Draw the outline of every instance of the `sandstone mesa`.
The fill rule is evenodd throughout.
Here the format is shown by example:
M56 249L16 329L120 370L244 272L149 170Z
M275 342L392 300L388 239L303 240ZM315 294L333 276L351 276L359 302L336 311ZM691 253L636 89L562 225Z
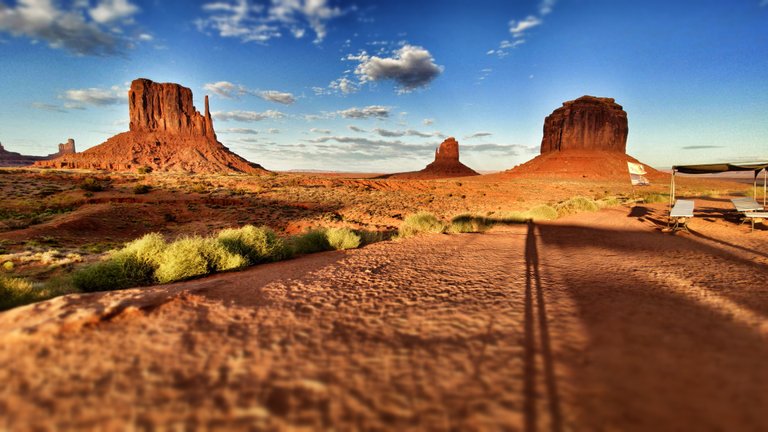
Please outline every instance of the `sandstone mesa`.
M433 179L457 177L476 176L479 174L459 161L459 144L454 137L449 137L441 143L435 152L435 159L422 170L414 172L399 173L383 176L387 178L412 179Z
M248 161L232 152L217 140L209 109L208 96L205 97L205 111L203 115L195 109L191 90L178 84L170 83L156 83L147 79L136 79L131 84L128 96L130 122L128 131L109 138L106 142L80 153L64 155L53 160L35 162L36 166L56 168L108 170L119 171L134 171L142 167L149 167L156 171L165 171L199 173L252 173L267 172L259 165Z

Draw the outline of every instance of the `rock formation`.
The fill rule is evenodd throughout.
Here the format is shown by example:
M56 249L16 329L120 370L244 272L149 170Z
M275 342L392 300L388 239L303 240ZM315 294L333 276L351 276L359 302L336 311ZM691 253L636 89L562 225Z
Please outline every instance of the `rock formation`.
M589 96L583 96L575 100L566 102L545 119L541 149L542 154L554 151L581 150L590 150L611 151L625 153L628 133L628 126L627 115L622 106L615 103L614 99Z
M69 138L66 143L62 143L58 144L58 152L51 154L44 158L44 160L48 160L57 158L66 155L75 154L76 152L74 139Z
M430 179L471 176L475 176L479 174L459 161L459 144L454 137L450 137L443 141L435 152L435 160L420 171L394 174L383 176L387 178L426 179Z
M590 96L583 96L575 100L566 102L545 118L541 146L541 154L535 158L504 173L504 175L516 177L543 177L603 179L629 180L626 162L641 163L630 156L626 155L626 145L628 134L628 123L626 111L612 99ZM661 178L664 174L646 165L649 178Z
M128 95L129 111L129 131L111 137L107 141L84 152L62 156L50 161L38 162L37 166L58 168L99 169L122 171L132 171L142 167L150 167L156 171L178 171L198 173L245 172L265 172L263 168L240 157L218 142L214 130L207 97L205 97L205 113L201 114L194 107L191 89L172 83L155 83L147 79L137 79L132 82Z
M44 160L44 157L36 156L23 155L16 152L12 152L5 150L0 142L0 167L18 167L31 165L37 161Z

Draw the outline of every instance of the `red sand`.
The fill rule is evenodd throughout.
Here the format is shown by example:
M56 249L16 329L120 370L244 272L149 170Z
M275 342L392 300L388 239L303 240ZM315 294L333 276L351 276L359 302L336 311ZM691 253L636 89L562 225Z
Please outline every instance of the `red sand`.
M724 201L696 200L701 213L690 223L692 234L668 235L658 231L664 206L616 208L532 226L517 225L483 234L444 235L375 244L360 250L326 253L184 283L118 292L68 296L0 314L0 429L210 429L231 430L272 429L589 430L763 430L768 406L768 285L768 254L765 250L768 231L762 227L754 232L718 217Z

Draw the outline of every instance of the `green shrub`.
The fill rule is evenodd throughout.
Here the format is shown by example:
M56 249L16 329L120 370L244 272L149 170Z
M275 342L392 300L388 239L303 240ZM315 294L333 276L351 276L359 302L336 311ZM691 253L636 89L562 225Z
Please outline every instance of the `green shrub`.
M481 216L475 216L467 214L463 214L453 218L447 229L450 233L478 233L486 231L492 227L493 222Z
M557 219L558 215L558 211L554 208L548 205L542 205L529 209L526 213L527 218L535 220L552 220Z
M654 192L647 192L639 194L640 199L641 199L646 203L650 203L669 202L669 194L658 193Z
M148 166L142 166L138 168L137 171L140 174L148 174L152 172L153 171L152 167Z
M2 266L3 270L7 272L11 272L14 270L15 266L13 262L11 261L7 261L2 264Z
M298 255L307 254L330 250L331 248L324 230L314 229L306 232L291 239L291 248L293 253Z
M330 228L325 232L326 238L330 247L336 250L340 250L353 249L359 247L361 243L361 237L351 230L347 228Z
M142 262L134 255L121 253L121 250L100 262L83 268L72 273L72 283L78 289L84 292L106 291L122 289L138 286L149 285L155 282L154 274L155 268L146 262Z
M179 239L168 245L160 257L160 264L155 272L155 276L158 282L165 283L176 281L209 274L214 272L234 269L243 267L247 265L247 261L244 257L229 251L215 239L196 236Z
M389 233L380 231L372 231L362 230L357 233L361 239L361 245L366 245L388 240L391 236Z
M87 177L80 183L79 187L85 191L94 192L99 192L105 190L106 186L105 182L93 177Z
M251 225L247 225L238 229L226 229L219 232L217 238L218 242L227 250L231 253L239 255L247 259L250 265L264 262L277 261L283 259L287 256L287 249L283 240L277 236L277 234L268 227L256 227Z
M140 184L136 185L133 189L134 194L145 194L149 193L152 189L152 185Z
M445 230L445 225L433 215L431 213L423 212L410 215L405 218L399 229L399 236L404 238L425 233L443 233Z
M590 198L584 197L573 197L556 205L556 208L558 215L563 216L583 212L593 212L599 210L598 204Z
M31 283L22 279L0 277L0 310L6 310L17 306L33 302L38 298L36 291Z

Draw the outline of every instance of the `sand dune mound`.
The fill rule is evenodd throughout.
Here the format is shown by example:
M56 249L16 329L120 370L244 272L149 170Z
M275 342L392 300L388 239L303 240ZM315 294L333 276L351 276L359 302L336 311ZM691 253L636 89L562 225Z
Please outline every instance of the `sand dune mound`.
M580 178L602 180L620 179L629 181L627 162L642 163L633 157L623 153L594 150L572 150L546 153L501 174L507 177L547 177L569 179ZM668 175L644 164L648 179L663 179Z
M262 167L235 154L217 140L206 96L204 116L193 107L191 89L172 83L155 83L146 79L138 79L133 81L128 94L130 121L130 131L113 136L105 142L84 152L60 157L50 161L37 162L37 166L58 168L103 169L128 172L145 166L158 171L176 171L197 173L252 172L265 171Z
M475 176L479 174L459 161L459 153L458 142L453 137L449 137L435 150L435 160L422 170L414 172L399 173L383 176L380 178L415 179L433 179L457 177Z

